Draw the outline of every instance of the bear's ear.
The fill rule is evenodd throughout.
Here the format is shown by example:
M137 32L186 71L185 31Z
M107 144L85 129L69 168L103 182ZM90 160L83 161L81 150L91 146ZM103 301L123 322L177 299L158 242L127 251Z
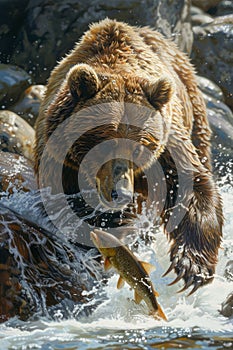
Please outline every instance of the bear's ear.
M143 89L146 95L148 100L151 104L151 105L157 109L161 109L165 104L169 102L171 98L174 91L173 83L168 79L166 78L161 78L156 81L157 82L152 83L146 82L148 83L143 84Z
M95 95L97 92L99 88L99 80L97 75L93 68L86 64L77 64L71 68L67 74L67 83L73 98L78 99L87 99Z

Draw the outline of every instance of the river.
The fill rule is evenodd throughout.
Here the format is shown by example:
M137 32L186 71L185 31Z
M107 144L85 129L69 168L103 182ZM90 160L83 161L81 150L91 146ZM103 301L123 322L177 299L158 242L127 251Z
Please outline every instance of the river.
M110 278L107 285L103 286L104 300L95 309L91 315L78 317L78 310L74 310L68 319L63 317L62 311L57 310L54 320L44 317L33 321L23 322L14 317L0 326L0 350L27 350L31 349L52 350L64 349L71 350L101 349L105 350L122 349L220 349L233 349L233 324L232 319L225 318L219 312L221 304L228 294L233 291L233 282L226 279L224 275L226 263L233 259L233 237L232 233L233 221L233 182L223 180L219 184L224 204L225 223L224 228L224 235L215 277L213 283L198 290L191 296L187 297L188 291L178 295L177 291L182 287L182 281L173 286L166 286L176 276L171 273L165 278L160 277L169 265L167 250L168 246L166 238L162 232L157 233L155 242L149 247L142 244L137 254L140 259L148 261L156 266L156 270L150 276L156 290L160 293L159 300L168 318L168 322L162 321L157 321L148 315L148 311L145 304L136 305L133 299L133 293L126 285L123 289L117 290L117 275L113 274ZM143 216L140 220L148 220Z

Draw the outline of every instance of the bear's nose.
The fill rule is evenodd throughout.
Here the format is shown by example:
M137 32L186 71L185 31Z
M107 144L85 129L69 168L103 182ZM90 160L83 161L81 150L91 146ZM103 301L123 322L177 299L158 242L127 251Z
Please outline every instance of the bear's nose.
M126 172L127 174L128 169L127 165L122 162L120 162L114 166L114 174L116 177L120 177L124 175Z
M111 195L112 200L115 201L120 204L126 204L132 201L132 196L133 196L132 192L125 189L119 188L116 190L112 190Z

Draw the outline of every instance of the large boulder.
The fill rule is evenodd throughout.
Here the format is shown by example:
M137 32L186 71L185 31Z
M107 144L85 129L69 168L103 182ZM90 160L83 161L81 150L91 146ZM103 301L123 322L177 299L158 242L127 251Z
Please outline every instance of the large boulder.
M36 178L35 180L33 165L28 159L23 156L9 152L4 152L0 150L0 198L11 195L17 191L29 192L37 189Z
M149 25L156 28L168 37L173 37L181 49L190 52L192 44L192 31L189 16L189 12L190 0L176 0L171 2L170 0L147 0L146 7L144 2L133 0L126 1L116 0L111 1L99 0L90 0L82 1L70 0L69 2L62 0L55 1L45 0L29 0L26 7L20 11L16 12L16 24L19 16L21 20L21 26L17 27L17 35L13 27L12 33L16 36L16 41L11 42L10 38L11 28L8 24L2 23L3 26L7 27L5 35L3 32L0 38L0 43L5 56L10 57L11 62L22 67L31 73L37 83L44 83L51 70L55 65L57 60L61 58L74 44L88 28L88 25L93 22L98 21L106 17L113 18L127 22L134 25ZM17 6L23 7L20 5L15 1L14 5L17 11ZM6 19L10 16L8 13ZM6 43L6 35L8 39Z
M233 116L232 112L228 106L224 102L224 96L222 90L214 83L208 79L198 76L198 84L203 94L206 103L208 119L213 133L212 136L212 160L215 172L219 176L224 176L229 172L228 165L229 161L233 161L233 151L232 147L233 141Z
M0 254L1 258L0 271L0 322L5 321L12 317L16 316L20 319L25 320L34 315L46 315L54 316L56 310L62 311L64 315L71 314L75 307L74 316L84 311L88 312L92 307L86 303L93 297L90 295L85 295L84 291L91 290L95 280L95 276L94 272L91 274L83 263L85 252L80 248L72 245L64 239L50 233L1 204L0 205ZM85 309L83 303L87 304Z
M0 64L0 100L1 108L5 108L5 106L9 106L14 104L19 98L22 93L31 83L31 79L29 75L22 69L14 65Z
M16 114L14 112L6 110L2 110L0 113L0 150L6 152L10 152L25 156L29 160L33 161L34 157L33 151L33 147L35 135L35 131L26 121Z
M214 81L218 85L220 86L223 91L225 97L225 101L232 109L233 107L233 49L233 15L229 15L227 16L217 17L210 23L199 26L193 27L194 35L194 39L192 55L192 59L197 69L198 73Z
M19 99L14 106L11 106L11 110L18 114L32 126L34 126L36 118L38 117L40 104L43 98L43 96L47 88L43 85L32 85L24 91L21 95Z

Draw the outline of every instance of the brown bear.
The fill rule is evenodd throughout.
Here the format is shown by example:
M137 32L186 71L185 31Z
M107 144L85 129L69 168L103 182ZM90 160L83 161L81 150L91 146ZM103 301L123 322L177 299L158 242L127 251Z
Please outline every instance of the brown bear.
M93 218L88 221L91 225L108 227L134 221L134 213L140 212L144 204L154 212L155 223L159 216L171 243L170 255L171 265L166 273L174 269L177 274L176 282L183 278L185 284L183 290L193 285L192 294L198 287L213 280L222 233L223 216L221 199L215 185L211 171L210 142L211 133L206 114L205 104L196 82L194 70L186 55L178 50L174 43L149 27L137 28L114 20L106 19L96 24L93 24L74 48L52 71L36 125L35 168L40 186L50 185L54 193L64 191L65 194L85 193L85 189L96 191L99 201L98 208L91 211L86 199L80 200L76 209L79 214L83 211Z

